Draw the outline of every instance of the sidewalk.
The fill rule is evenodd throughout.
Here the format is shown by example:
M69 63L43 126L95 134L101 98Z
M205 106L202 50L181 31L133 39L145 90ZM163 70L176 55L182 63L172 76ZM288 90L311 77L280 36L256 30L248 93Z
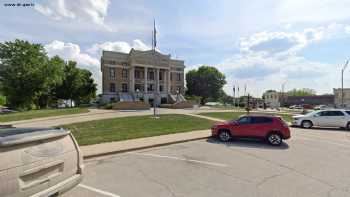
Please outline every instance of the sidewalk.
M172 134L143 138L114 142L104 143L92 145L82 146L80 148L83 154L84 159L111 154L120 153L130 151L159 146L190 141L207 138L211 136L211 130L198 130L196 131L188 132Z
M220 122L225 122L226 120L215 118L202 115L196 114L183 114L186 115L196 117L210 120Z

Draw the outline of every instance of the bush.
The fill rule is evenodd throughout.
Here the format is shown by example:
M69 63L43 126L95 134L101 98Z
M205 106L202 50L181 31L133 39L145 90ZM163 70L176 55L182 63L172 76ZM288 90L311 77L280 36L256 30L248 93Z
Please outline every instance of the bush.
M186 100L194 102L197 104L199 104L202 98L203 97L192 95L186 95L185 98Z
M105 105L102 107L105 109L113 109L113 107L115 103L109 103Z
M6 97L1 95L0 96L0 105L2 106L6 104Z

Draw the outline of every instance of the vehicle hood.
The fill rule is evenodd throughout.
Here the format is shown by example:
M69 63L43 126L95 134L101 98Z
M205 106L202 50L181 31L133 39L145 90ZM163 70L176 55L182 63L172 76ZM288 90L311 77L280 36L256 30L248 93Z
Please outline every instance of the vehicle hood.
M215 122L213 126L222 126L227 125L231 122L230 121L226 121L224 122Z
M308 116L305 115L295 115L291 117L295 118L303 118Z

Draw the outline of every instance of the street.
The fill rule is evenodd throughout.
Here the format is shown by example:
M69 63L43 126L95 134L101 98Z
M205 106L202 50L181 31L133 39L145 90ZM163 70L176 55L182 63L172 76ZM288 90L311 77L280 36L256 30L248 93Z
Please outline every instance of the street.
M350 196L350 133L344 130L336 129L308 129L292 128L292 138L288 140L280 147L273 147L261 142L253 140L237 140L227 143L222 143L214 139L201 140L148 149L96 158L85 161L85 177L83 183L64 195L64 197L89 196L133 197L137 196L148 197L187 196L196 197L205 196L210 197L214 196L267 197L289 197L294 196L321 197L326 196L331 197Z

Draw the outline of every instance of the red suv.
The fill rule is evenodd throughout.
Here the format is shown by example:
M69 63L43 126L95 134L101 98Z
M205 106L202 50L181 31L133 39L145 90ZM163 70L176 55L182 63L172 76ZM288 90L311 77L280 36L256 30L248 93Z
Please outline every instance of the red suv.
M281 117L275 116L252 115L241 116L238 120L234 120L216 124L211 128L212 132L212 136L218 137L220 140L225 142L229 140L234 137L248 137L265 139L272 145L280 145L283 139L287 139L290 138L290 131L288 125Z

